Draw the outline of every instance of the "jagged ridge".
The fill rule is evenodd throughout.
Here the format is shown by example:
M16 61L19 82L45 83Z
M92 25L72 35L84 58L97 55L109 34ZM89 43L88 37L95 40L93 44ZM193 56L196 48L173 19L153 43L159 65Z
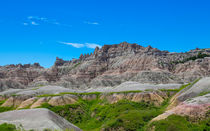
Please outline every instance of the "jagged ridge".
M101 49L97 47L93 53L89 54L82 54L79 59L73 59L70 61L65 61L57 57L54 65L50 69L45 69L37 63L30 65L16 65L0 66L0 90L4 90L10 88L24 88L28 86L47 85L47 84L60 85L70 88L82 88L115 86L129 80L144 83L180 83L192 81L200 77L210 76L210 58L208 57L210 54L210 49L197 49L184 53L171 53L167 51L161 51L157 49L150 46L146 47L143 47L137 44L130 44L126 42L123 42L119 44L109 45L104 45ZM197 57L200 53L202 57Z

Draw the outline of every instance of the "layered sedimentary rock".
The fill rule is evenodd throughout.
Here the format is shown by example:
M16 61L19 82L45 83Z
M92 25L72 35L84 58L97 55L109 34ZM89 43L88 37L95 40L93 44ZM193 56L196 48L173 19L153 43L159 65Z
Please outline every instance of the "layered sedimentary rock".
M151 121L156 121L164 119L173 114L184 116L188 116L193 120L201 120L207 118L209 118L209 113L208 113L210 109L210 94L207 94L203 96L200 96L190 99L187 100L168 110L164 113L158 116Z
M189 82L201 77L210 76L210 49L198 49L192 50L188 52L182 53L171 53L167 51L161 51L157 49L150 46L146 47L143 47L137 44L130 44L126 42L123 42L119 44L109 45L105 45L101 48L97 47L93 53L89 54L82 54L79 59L73 59L70 61L65 61L60 58L56 58L55 64L49 69L45 69L36 63L32 65L16 65L0 66L0 90L5 90L9 88L25 88L29 86L36 86L52 84L53 85L58 85L73 89L77 88L102 87L116 86L124 82L129 81L134 81L144 83L152 83L156 84L161 83L178 83Z
M121 100L127 100L137 102L145 102L153 104L157 106L160 106L164 100L165 100L169 97L167 93L166 92L156 91L148 91L144 92L137 92L125 93L121 92L117 93L103 93L98 96L95 94L79 94L75 95L69 94L61 94L53 96L54 95L48 95L40 97L26 96L28 97L18 96L13 96L2 98L2 100L7 100L0 106L3 107L12 107L17 109L28 108L36 108L42 106L42 104L47 103L53 106L61 106L70 104L74 104L78 102L79 98L86 100L95 100L98 98L102 100L106 100L111 104L116 103Z
M205 77L207 78L203 78L197 82L193 85L190 85L173 96L168 107L166 112L153 119L153 121L164 119L173 114L185 116L189 116L190 118L199 120L200 119L208 118L209 117L208 115L210 114L207 114L210 109L210 77Z

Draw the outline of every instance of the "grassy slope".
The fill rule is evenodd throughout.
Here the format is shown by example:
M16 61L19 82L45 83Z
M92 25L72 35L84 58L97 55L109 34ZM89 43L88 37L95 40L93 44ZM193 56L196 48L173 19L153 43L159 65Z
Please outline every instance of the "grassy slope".
M1 101L0 102L0 114L2 112L9 111L15 108L11 107L1 107L1 105L7 100L3 100Z
M131 131L140 130L138 131L146 130L150 130L154 126L156 127L155 130L165 130L172 131L196 130L200 130L209 129L208 126L210 125L209 120L199 121L195 123L190 122L186 117L178 116L173 115L164 120L156 122L151 123L153 124L148 125L149 121L153 118L164 112L168 104L168 100L165 101L162 106L156 107L153 105L143 102L140 103L123 100L117 103L113 104L109 104L105 101L99 100L100 99L90 101L86 101L81 99L77 104L61 106L54 107L44 103L43 107L47 108L66 118L68 120L79 127L84 130L93 130L97 131L103 128L106 130L127 130ZM198 80L195 81L195 82L184 85L179 88L181 89L169 90L161 90L164 91L175 91L177 92L183 89L196 83Z
M190 122L188 118L186 117L175 115L170 115L169 117L163 120L152 122L147 129L148 131L152 129L156 129L153 131L210 131L210 118L209 118L206 120L199 121L195 123Z
M210 119L205 120L201 121L197 121L196 123L191 122L187 117L185 117L174 115L169 116L167 119L153 122L149 125L149 121L153 118L163 113L168 105L168 99L159 107L153 106L155 105L142 102L138 103L125 100L122 100L117 103L113 104L109 104L105 101L97 99L96 100L88 101L80 99L78 103L69 105L61 106L52 106L46 103L41 106L47 108L53 111L79 127L85 131L98 131L102 129L109 130L116 130L139 131L150 131L154 126L156 131L200 131L209 130L210 123ZM209 116L210 112L208 112L207 117Z
M105 100L96 99L91 101L83 100L80 98L78 102L74 104L62 106L52 106L46 103L42 105L43 108L47 108L53 111L66 119L77 126L86 131L97 131L102 129L109 130L125 130L134 131L139 130L137 131L149 130L154 129L158 131L177 131L206 130L210 130L209 128L210 124L210 120L199 121L196 123L189 122L189 118L175 115L170 116L164 120L153 122L149 125L149 121L153 118L163 113L168 105L168 100L165 100L163 104L159 108L151 104L144 102L136 103L138 102L133 102L126 100L122 100L114 104L110 104ZM73 94L78 96L83 95L88 95L95 94L99 97L100 93L96 92L95 93ZM190 84L184 85L175 91L180 91L186 87L195 84L194 83ZM0 107L0 112L9 110L13 110L10 108ZM0 126L0 129L3 129L5 127ZM161 90L164 91L172 91L170 90ZM5 102L1 101L0 105ZM210 117L208 112L207 116ZM58 95L63 95L62 93ZM39 97L44 97L43 95ZM69 94L71 93L66 93ZM3 125L6 126L8 125Z
M16 126L11 124L3 123L4 124L0 124L0 130L3 131L17 131Z
M151 119L157 116L163 112L166 106L167 102L164 103L163 106L159 107L155 107L154 105L143 102L140 103L128 101L126 100L122 100L117 103L113 104L108 104L105 100L103 101L99 99L88 101L80 99L78 103L69 105L61 106L52 106L48 104L47 103L42 105L42 107L47 108L51 110L70 121L72 123L76 125L82 129L91 131L95 130L99 130L103 128L108 129L112 129L116 130L120 128L126 130L134 131L137 130L143 130L144 128Z

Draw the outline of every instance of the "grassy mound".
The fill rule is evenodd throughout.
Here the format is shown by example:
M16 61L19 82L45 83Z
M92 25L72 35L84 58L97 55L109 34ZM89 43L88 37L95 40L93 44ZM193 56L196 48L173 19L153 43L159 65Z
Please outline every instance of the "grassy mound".
M88 101L80 99L78 103L69 105L61 106L52 106L46 103L42 105L42 108L47 108L53 111L79 127L84 130L89 131L105 129L106 130L120 130L118 129L125 130L134 131L139 130L143 130L149 121L163 112L167 102L161 107L157 107L152 104L151 104L144 102L136 103L138 102L133 102L125 100L122 100L114 104L109 104L108 102L97 99L96 100Z
M210 118L206 120L200 121L196 123L194 123L190 122L188 118L186 117L176 115L172 115L167 118L163 120L152 122L149 126L148 131L152 129L154 129L154 131L210 131Z

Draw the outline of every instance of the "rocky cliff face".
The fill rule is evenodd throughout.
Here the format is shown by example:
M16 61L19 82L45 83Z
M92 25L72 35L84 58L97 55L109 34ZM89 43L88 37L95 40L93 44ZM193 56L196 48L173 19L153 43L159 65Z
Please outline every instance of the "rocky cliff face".
M210 49L197 49L184 53L171 53L167 51L161 51L155 48L150 47L152 46L145 47L135 44L130 44L126 42L123 42L119 44L109 45L105 45L100 49L97 47L93 53L89 54L82 54L79 59L74 59L70 61L65 61L59 58L56 58L56 62L50 69L46 69L42 68L39 64L29 65L12 65L0 67L0 90L4 90L8 88L23 88L29 86L33 86L49 84L59 85L64 86L70 88L77 88L100 87L115 86L129 80L144 83L179 83L192 81L200 77L205 77L210 75Z
M10 88L25 88L29 83L33 82L33 80L37 78L42 74L43 74L45 69L38 64L39 63L34 63L33 65L29 64L21 65L22 64L14 65L0 66L0 91Z

